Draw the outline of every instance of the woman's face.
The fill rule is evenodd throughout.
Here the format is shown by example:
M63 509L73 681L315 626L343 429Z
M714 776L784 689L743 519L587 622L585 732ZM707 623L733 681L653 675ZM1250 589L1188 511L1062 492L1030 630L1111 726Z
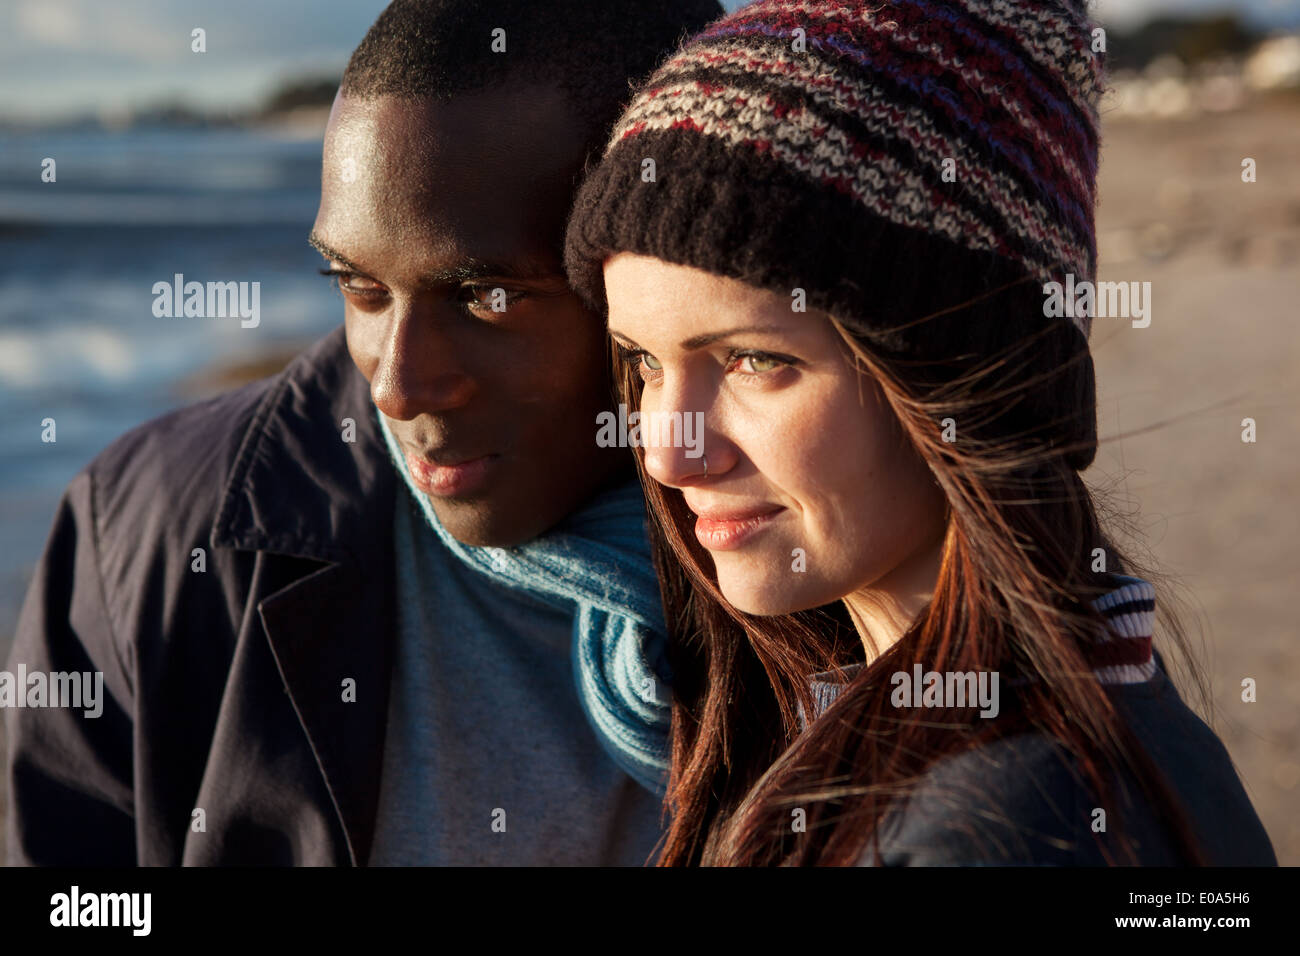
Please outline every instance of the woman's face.
M854 369L848 349L823 312L794 312L794 298L654 258L622 253L608 260L604 270L611 334L645 381L641 407L646 470L655 480L681 490L696 519L695 534L714 559L719 587L729 602L747 613L770 615L811 608L853 595L881 597L932 588L936 553L944 531L944 499L927 466L912 449L874 381ZM673 414L703 423L702 433L657 431L648 421L670 421Z

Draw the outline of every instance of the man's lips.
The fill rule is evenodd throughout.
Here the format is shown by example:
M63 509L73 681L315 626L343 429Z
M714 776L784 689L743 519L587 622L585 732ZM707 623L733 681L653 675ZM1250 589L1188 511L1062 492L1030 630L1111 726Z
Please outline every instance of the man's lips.
M478 492L487 481L499 456L495 453L458 461L453 464L436 464L423 457L414 455L407 450L406 459L413 482L423 492L440 497L462 497Z
M697 516L695 530L697 538L704 547L712 551L732 550L738 548L774 521L786 508L778 505L765 504L739 509L705 509Z

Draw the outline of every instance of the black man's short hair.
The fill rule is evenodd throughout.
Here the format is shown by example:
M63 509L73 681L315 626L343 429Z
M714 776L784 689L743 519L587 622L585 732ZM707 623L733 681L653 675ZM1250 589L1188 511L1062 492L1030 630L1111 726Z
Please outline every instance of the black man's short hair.
M644 78L688 36L695 33L724 13L717 0L394 0L380 15L353 54L342 78L341 93L362 98L386 95L445 100L457 94L521 80L554 84L566 95L588 128L588 149L602 145L636 81ZM493 52L493 41L502 38L497 29L504 30L505 52Z

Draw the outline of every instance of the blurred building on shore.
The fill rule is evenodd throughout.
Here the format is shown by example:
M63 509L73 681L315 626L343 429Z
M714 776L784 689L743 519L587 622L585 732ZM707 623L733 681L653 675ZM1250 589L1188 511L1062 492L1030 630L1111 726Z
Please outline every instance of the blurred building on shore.
M1131 59L1119 58L1120 65L1110 73L1109 87L1102 104L1106 118L1167 119L1190 119L1202 114L1239 110L1252 98L1277 96L1300 97L1300 34L1278 34L1252 42L1243 50L1235 32L1224 31L1235 42L1190 44L1171 43L1140 67L1131 65Z

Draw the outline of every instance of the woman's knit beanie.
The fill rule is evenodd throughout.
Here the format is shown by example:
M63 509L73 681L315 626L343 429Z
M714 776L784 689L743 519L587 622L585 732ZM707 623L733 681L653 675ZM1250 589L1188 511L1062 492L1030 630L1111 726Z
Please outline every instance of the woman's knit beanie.
M895 354L925 357L995 349L1036 324L1068 324L1041 358L1078 366L1072 381L1018 422L1071 419L1058 439L1095 446L1095 397L1086 316L1044 318L1044 283L1095 279L1094 215L1103 60L1083 0L901 0L868 3L840 0L757 0L714 23L653 73L620 119L602 159L589 172L576 198L566 241L566 267L575 290L598 311L604 308L602 262L617 252L632 252L698 268L805 300ZM958 310L942 323L907 323L1009 285L1013 294L980 313ZM1074 454L1076 468L1091 462L1095 447ZM1036 313L995 327L1009 311Z

